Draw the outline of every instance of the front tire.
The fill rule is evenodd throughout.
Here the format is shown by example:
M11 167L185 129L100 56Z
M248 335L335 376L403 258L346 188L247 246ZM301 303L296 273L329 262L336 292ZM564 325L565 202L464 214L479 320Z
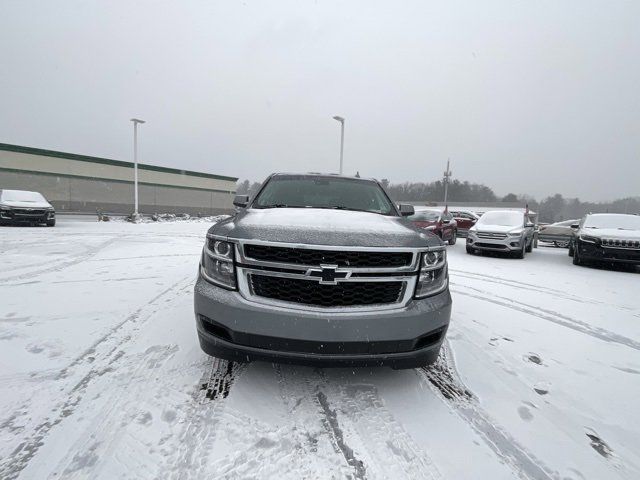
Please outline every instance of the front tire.
M473 247L467 246L466 245L466 250L467 254L471 254L471 255L475 254L475 249L471 248Z
M523 244L522 248L516 252L515 253L514 255L516 259L523 259L525 258L526 244Z
M451 237L448 242L449 245L455 245L457 238L457 231L454 230Z
M580 266L584 265L584 261L581 259L577 250L574 250L573 255L573 265Z
M526 253L531 253L533 248L533 238L530 243L526 246L526 250L525 248Z
M47 220L46 225L48 227L54 227L56 223L56 220L54 219L52 220Z

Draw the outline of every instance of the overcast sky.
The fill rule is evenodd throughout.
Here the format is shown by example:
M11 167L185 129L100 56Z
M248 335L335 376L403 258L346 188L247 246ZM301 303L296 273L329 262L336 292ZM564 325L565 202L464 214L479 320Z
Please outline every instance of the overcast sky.
M337 171L339 155L339 125L331 116L346 116L345 172L399 181L431 181L440 177L450 156L454 178L484 183L501 195L511 192L532 194L538 198L558 192L592 201L640 194L640 1L631 1L370 1L123 1L50 1L0 0L0 142L10 143L127 160L132 160L132 129L129 119L134 116L147 120L140 133L141 162L260 180L271 171Z

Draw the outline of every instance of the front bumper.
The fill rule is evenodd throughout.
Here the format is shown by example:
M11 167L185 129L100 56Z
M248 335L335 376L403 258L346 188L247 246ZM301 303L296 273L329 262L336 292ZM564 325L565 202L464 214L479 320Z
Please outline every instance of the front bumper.
M578 252L580 258L584 260L592 261L616 263L623 263L636 265L640 265L640 249L606 247L596 244L577 240L574 247Z
M32 214L23 212L24 209L19 209L15 210L11 209L2 209L0 212L0 223L5 224L43 223L54 220L55 220L55 211L46 211L42 213L38 213Z
M348 311L328 313L269 306L249 301L236 291L231 291L212 285L199 276L194 293L194 302L198 335L201 347L208 354L229 360L245 362L255 360L321 366L390 366L394 368L412 368L432 363L436 359L450 321L451 298L448 290L429 298L411 301L405 307L389 310Z
M505 252L511 252L518 251L522 249L523 242L526 242L525 237L507 237L503 239L487 238L481 238L471 234L467 236L466 245L475 249L486 251Z

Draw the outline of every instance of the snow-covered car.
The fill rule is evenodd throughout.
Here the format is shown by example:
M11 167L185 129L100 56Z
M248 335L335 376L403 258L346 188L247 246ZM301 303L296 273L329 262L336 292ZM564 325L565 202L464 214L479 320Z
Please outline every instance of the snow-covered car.
M513 255L517 258L524 258L526 252L532 252L534 232L535 226L523 211L495 210L484 213L479 219L474 226L469 229L466 246L467 253L473 254L479 251L486 251L503 252Z
M546 225L539 225L538 236L538 240L543 242L552 243L557 247L566 248L570 245L574 230L572 226L578 223L578 220L573 219Z
M640 265L640 216L625 214L588 214L578 224L574 225L575 231L569 249L569 255L573 257L573 263L578 266L592 262L609 263L620 263L632 265Z
M44 224L50 227L54 227L56 223L54 207L39 192L4 189L0 191L0 225L19 224Z
M242 209L239 213L212 226L208 231L195 288L195 312L200 345L205 352L216 357L243 362L255 360L325 366L352 366L387 365L396 368L412 368L430 364L436 360L448 327L451 309L446 250L440 238L415 228L405 217L415 213L411 205L395 206L377 180L331 175L309 174L275 174L270 176L250 203L245 195L237 196L234 204Z

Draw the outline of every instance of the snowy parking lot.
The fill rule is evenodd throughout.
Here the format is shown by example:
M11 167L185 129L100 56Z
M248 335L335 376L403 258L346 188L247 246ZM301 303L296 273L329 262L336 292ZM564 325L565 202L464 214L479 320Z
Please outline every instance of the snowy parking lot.
M216 478L493 479L640 479L640 273L573 267L565 249L539 248L522 260L466 255L463 241L448 248L453 310L448 339L438 364L428 369L396 371L389 369L318 369L262 363L234 365L208 358L198 346L193 315L192 291L207 222L143 224L62 221L54 228L0 228L0 479Z

